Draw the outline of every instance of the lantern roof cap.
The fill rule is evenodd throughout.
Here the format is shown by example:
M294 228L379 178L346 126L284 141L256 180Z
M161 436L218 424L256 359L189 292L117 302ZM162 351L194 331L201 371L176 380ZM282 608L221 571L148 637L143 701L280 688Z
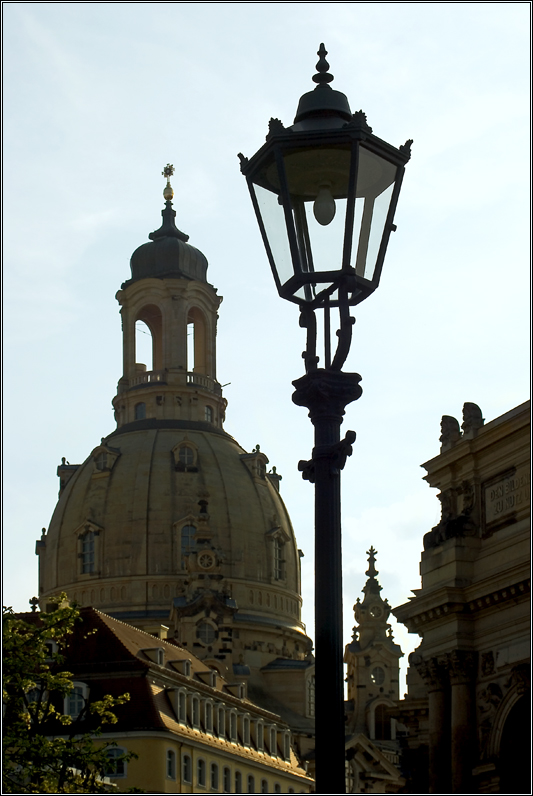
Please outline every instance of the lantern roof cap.
M329 84L335 78L329 71L329 64L326 59L327 52L322 42L318 51L319 60L316 65L317 72L312 79L317 85L314 90L306 93L300 99L294 122L294 126L303 122L306 129L323 126L325 122L329 128L333 120L338 120L338 127L352 120L352 115L346 94L333 89Z

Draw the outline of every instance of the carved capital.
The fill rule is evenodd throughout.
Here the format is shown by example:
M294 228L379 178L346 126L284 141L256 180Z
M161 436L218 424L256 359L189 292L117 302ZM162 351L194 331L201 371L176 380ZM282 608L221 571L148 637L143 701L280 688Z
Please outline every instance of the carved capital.
M475 678L477 667L477 653L472 651L455 650L447 654L445 664L449 674L452 685L470 682Z
M424 681L427 686L429 691L442 690L447 682L447 670L445 656L437 656L425 660L418 656L410 656L410 662L415 668L417 672Z
M317 369L294 381L293 385L295 389L292 399L295 404L307 407L309 411L309 416L313 422L322 417L334 417L341 422L347 405L361 396L362 388L359 383L361 379L361 375L354 373L348 373L323 369Z

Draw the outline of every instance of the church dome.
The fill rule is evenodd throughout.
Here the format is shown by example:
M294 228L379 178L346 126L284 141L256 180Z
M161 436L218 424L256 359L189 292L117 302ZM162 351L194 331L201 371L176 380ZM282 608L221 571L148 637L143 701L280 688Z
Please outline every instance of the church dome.
M257 627L257 644L273 633L278 639L285 633L290 654L307 651L305 631L300 619L299 554L290 519L278 490L280 475L267 473L268 458L258 448L247 454L229 434L201 422L145 419L109 434L80 467L64 464L57 468L62 484L59 500L40 552L41 600L63 591L81 605L91 605L122 620L146 627L167 622L172 607L192 616L200 594L209 589L211 606L218 603L224 625ZM211 611L213 633L221 640L213 655L223 646L217 625L217 610ZM282 642L271 648L272 655L283 653Z
M99 443L81 466L64 462L59 466L60 496L48 530L37 543L39 558L39 595L41 606L63 591L82 606L91 606L152 633L167 633L206 661L231 675L230 662L242 674L247 668L257 670L277 657L303 661L312 647L301 621L299 553L290 519L279 493L280 476L267 470L268 458L258 447L248 454L223 428L226 402L216 375L217 317L222 299L206 280L207 259L187 243L188 237L175 226L171 187L167 179L162 226L131 257L132 276L117 293L122 322L123 368L113 403L118 428ZM151 363L137 361L136 324L142 321L152 338Z
M186 278L205 282L208 264L206 257L198 249L176 237L165 236L146 243L137 248L132 255L130 263L132 277L132 281L150 277L155 278Z

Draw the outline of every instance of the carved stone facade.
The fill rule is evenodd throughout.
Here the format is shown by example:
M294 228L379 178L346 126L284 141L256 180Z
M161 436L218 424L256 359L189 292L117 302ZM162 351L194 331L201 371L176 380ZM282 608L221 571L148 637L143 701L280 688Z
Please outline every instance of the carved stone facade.
M479 406L469 403L464 404L462 431L452 417L442 418L441 454L425 464L427 482L440 490L442 516L438 525L425 535L421 564L422 586L407 603L393 610L393 614L423 641L409 659L408 694L399 704L397 716L409 729L403 754L409 792L452 793L530 793L529 702L530 619L529 535L530 517L530 407L528 402L485 425Z

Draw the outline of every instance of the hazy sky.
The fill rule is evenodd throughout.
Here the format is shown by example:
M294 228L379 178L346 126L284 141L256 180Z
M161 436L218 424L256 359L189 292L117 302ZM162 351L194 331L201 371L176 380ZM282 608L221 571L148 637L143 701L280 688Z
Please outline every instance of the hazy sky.
M364 109L375 134L396 146L414 140L379 290L358 308L351 354L346 369L362 374L363 396L348 408L343 428L357 431L354 453L343 473L345 640L350 641L354 603L365 583L366 549L375 545L382 593L394 607L421 585L418 570L423 535L439 521L440 505L419 466L439 453L440 417L446 413L460 418L464 401L479 403L487 422L527 399L529 390L529 3L8 3L4 6L4 602L24 611L38 587L35 541L53 513L58 487L56 469L62 457L79 464L114 426L111 404L121 372L121 327L115 293L129 276L129 256L160 223L164 164L173 163L177 224L209 260L208 280L223 294L218 333L218 376L229 403L225 428L249 451L258 443L283 477L281 487L303 552L304 621L313 634L313 487L297 473L297 462L310 456L314 436L306 410L291 403L292 381L303 374L304 331L299 328L297 308L277 296L236 153L251 156L264 142L270 116L291 125L300 95L311 89L318 45L325 42L335 88L347 94L352 110ZM419 642L393 621L395 637L407 655Z

